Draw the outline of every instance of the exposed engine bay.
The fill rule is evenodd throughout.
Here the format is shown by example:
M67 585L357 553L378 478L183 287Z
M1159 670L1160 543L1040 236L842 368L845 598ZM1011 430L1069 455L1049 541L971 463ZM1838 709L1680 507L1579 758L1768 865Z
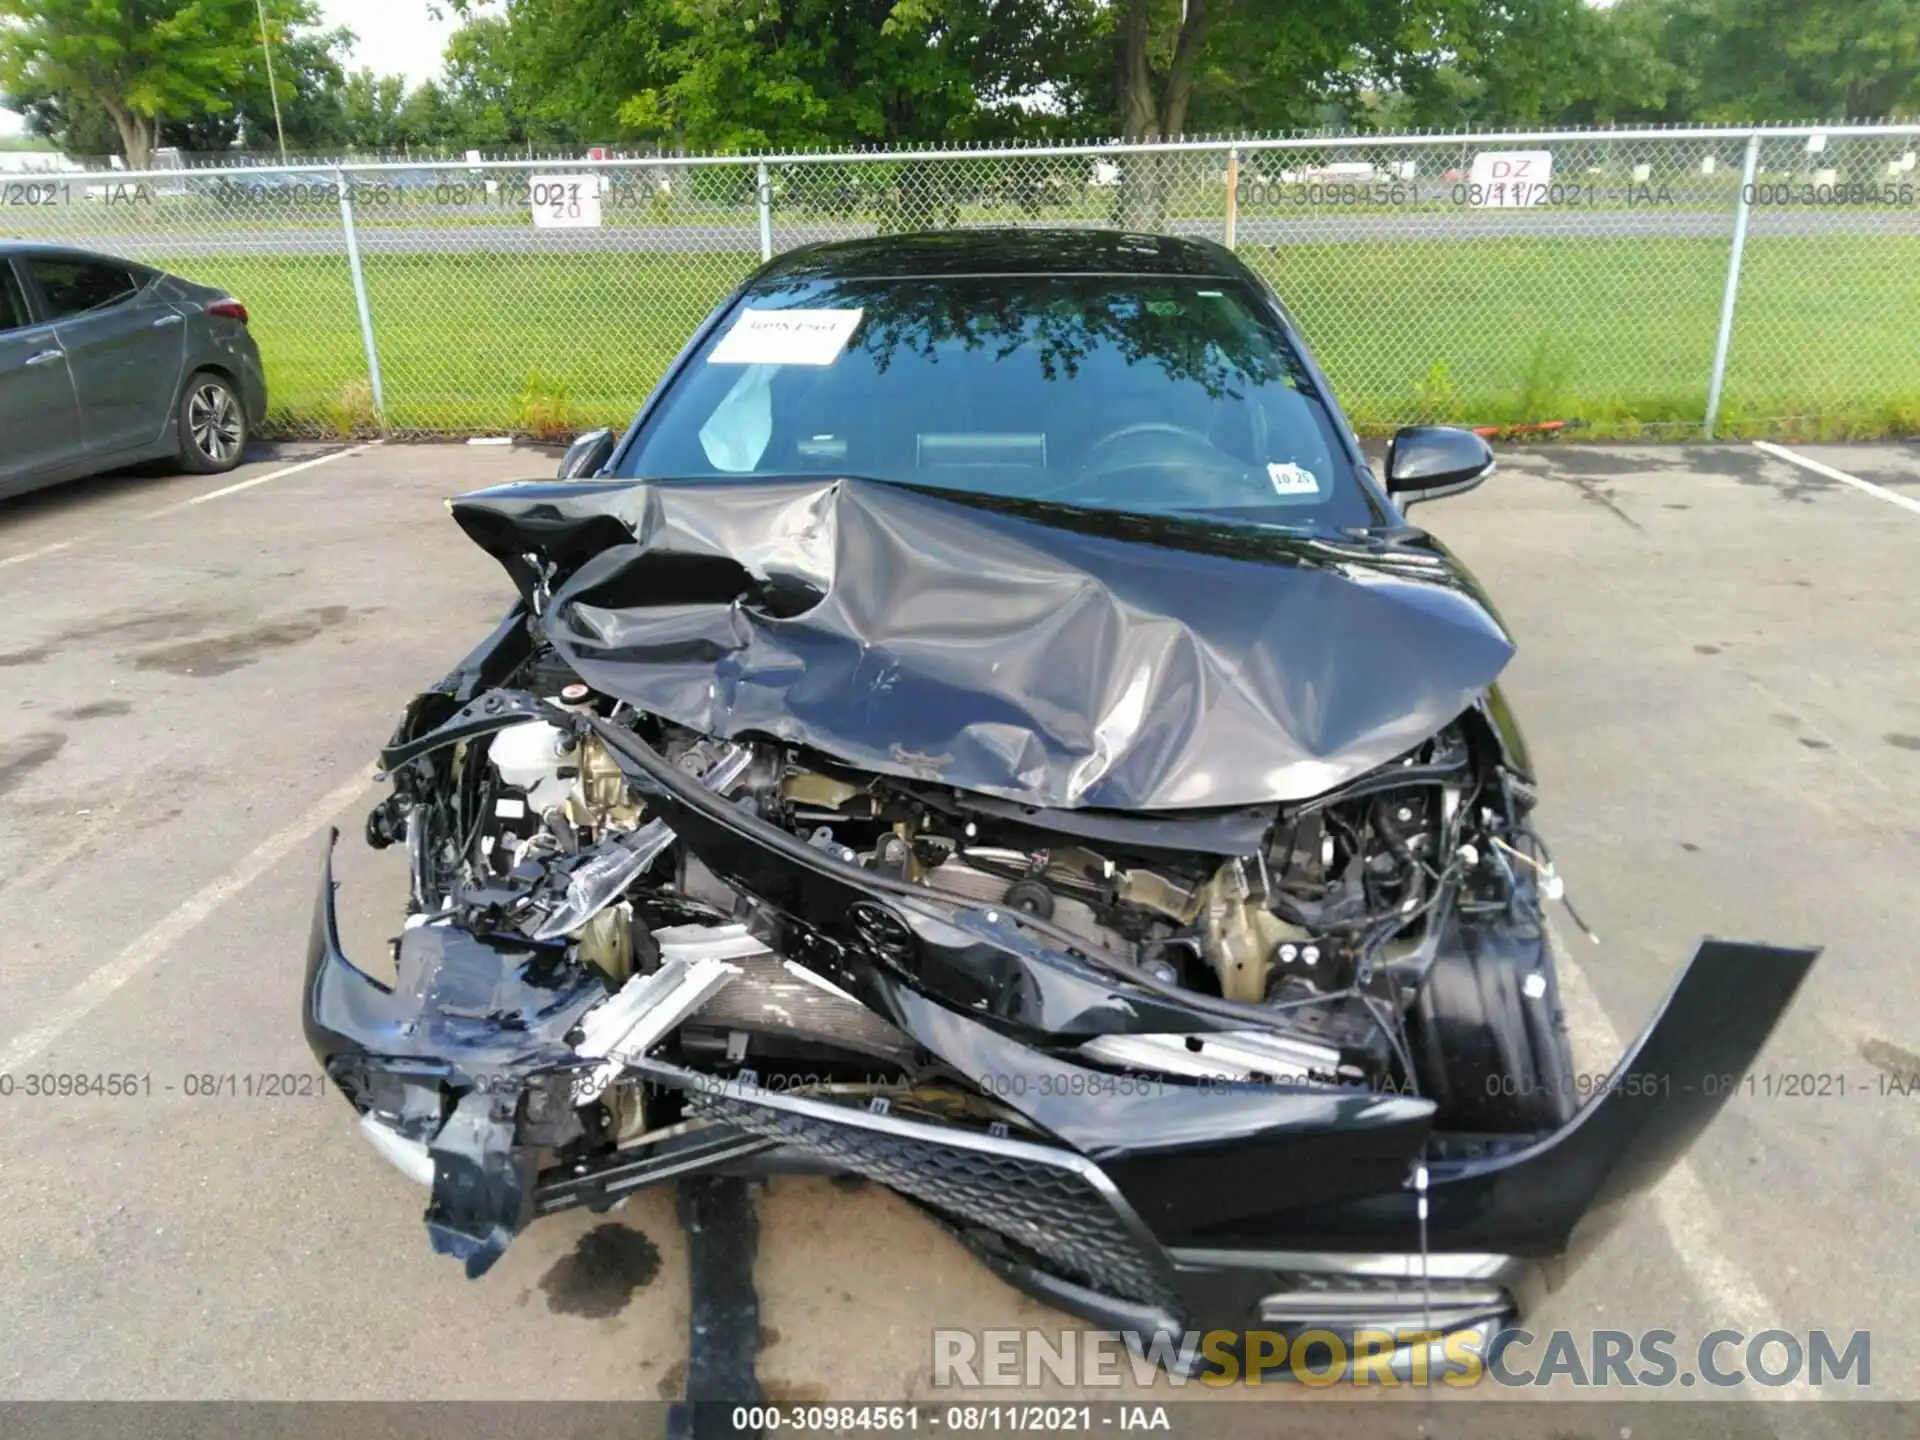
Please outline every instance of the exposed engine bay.
M1513 1316L1528 1288L1684 1150L1721 1101L1701 1076L1741 1071L1793 994L1816 952L1707 941L1605 1085L1575 1085L1543 905L1566 897L1534 822L1532 768L1494 678L1512 648L1467 575L1428 538L1346 544L1128 518L1118 535L1085 531L1083 517L841 480L681 488L645 483L507 486L455 502L455 516L513 575L522 599L472 654L409 704L380 761L393 790L366 818L369 844L404 852L412 878L387 977L357 966L341 949L328 860L307 957L306 1035L376 1149L427 1187L431 1243L480 1276L537 1216L693 1174L799 1170L865 1176L918 1204L1012 1283L1100 1324L1136 1333L1204 1324L1488 1326ZM1254 616L1225 597L1254 594L1273 612Z
M1487 1069L1483 1057L1449 1056L1442 1033L1451 1018L1419 1003L1435 960L1481 917L1538 932L1540 884L1558 881L1525 820L1531 791L1467 738L1479 716L1460 721L1394 764L1315 801L1212 825L1075 815L1075 834L1049 830L1038 812L945 787L856 772L798 747L711 740L634 712L570 680L537 705L541 714L419 756L369 826L375 843L405 837L415 864L415 922L544 945L597 972L611 991L659 965L658 930L742 925L772 942L780 917L715 875L638 792L603 732L627 732L712 793L844 864L939 899L989 908L1080 954L1117 959L1175 993L1248 1007L1264 1024L1254 1031L1062 1037L1075 1058L1116 1074L1256 1083L1313 1084L1449 1096L1460 1128L1524 1132L1551 1127L1570 1113L1569 1089L1546 1069L1563 1054L1552 1042L1549 964L1510 977L1535 1002L1545 1028L1530 1038L1515 1011L1516 1074ZM748 1030L702 1037L697 1014L683 1042L767 1074L789 1061L819 1073L870 1074L870 1055L836 1052L830 1035L768 1055ZM552 677L554 656L536 657L513 681ZM612 1133L617 1116L599 1116L582 1133Z

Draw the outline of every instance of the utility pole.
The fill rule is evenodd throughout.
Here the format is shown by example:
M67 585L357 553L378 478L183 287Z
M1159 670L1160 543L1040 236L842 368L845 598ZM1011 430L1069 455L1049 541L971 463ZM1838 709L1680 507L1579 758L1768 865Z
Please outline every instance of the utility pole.
M264 10L264 0L256 0L256 10L259 22L261 40L274 116L278 148L283 164L287 162L287 155L280 109Z

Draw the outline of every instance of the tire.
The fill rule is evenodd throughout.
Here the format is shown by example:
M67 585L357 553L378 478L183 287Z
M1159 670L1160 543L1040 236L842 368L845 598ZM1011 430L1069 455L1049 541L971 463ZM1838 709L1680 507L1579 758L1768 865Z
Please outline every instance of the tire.
M193 373L184 387L177 416L178 458L181 469L194 474L219 474L233 470L241 461L249 433L244 404L232 381L209 370Z

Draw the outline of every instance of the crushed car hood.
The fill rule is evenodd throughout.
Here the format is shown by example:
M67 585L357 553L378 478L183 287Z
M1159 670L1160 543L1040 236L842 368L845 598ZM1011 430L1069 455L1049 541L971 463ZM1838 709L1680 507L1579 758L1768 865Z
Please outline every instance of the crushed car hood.
M1395 758L1451 721L1494 681L1514 647L1470 575L1429 536L1329 538L1228 521L1126 515L869 481L810 478L719 482L555 482L501 486L452 501L454 517L532 595L537 579L530 555L553 568L536 625L584 681L632 706L717 737L766 736L811 747L854 767L1052 807L1176 811L1310 798Z

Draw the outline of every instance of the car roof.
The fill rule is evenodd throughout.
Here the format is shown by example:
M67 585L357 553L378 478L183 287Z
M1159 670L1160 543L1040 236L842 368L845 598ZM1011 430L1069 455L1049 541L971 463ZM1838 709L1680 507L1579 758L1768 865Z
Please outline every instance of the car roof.
M778 257L755 278L754 289L769 282L827 280L1090 274L1238 278L1242 269L1227 250L1209 241L1107 229L1003 228L958 230L875 237L809 246Z
M93 253L76 246L60 242L43 241L6 237L0 237L0 252L9 253L27 253L42 252L65 253Z
M151 270L153 266L78 245L54 241L45 241L0 237L0 256L39 254L76 256L134 266Z

